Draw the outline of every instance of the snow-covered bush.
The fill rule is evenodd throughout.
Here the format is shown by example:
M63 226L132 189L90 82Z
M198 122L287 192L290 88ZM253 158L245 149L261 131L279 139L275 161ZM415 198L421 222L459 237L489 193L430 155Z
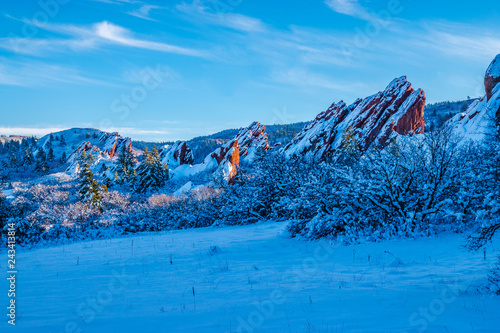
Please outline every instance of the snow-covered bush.
M29 247L37 244L41 242L44 238L46 231L42 226L36 223L31 222L26 219L20 218L12 218L7 221L8 224L14 224L16 232L16 244ZM4 225L4 233L8 226L8 225Z
M332 159L335 163L323 169L333 169L324 182L317 176L321 174L317 170L312 174L319 178L299 176L301 193L299 207L303 207L302 214L296 214L289 226L289 231L292 236L301 236L306 238L337 237L347 242L383 238L425 235L449 229L459 231L463 230L476 220L484 187L483 180L477 178L477 170L482 168L483 153L478 146L459 147L447 131L438 131L426 135L422 141L394 143L384 149L372 148L354 162L342 163L342 159ZM311 217L312 207L317 209L317 215Z
M148 203L151 207L155 207L156 208L168 206L175 202L180 201L179 197L163 194L154 194L148 199Z

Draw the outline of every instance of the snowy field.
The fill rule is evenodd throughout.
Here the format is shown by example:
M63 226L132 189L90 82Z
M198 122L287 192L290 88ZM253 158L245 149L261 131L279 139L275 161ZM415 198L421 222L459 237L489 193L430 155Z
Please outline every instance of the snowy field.
M16 328L8 325L5 316L0 325L0 332L275 332L499 332L500 298L483 294L479 286L485 284L487 267L496 259L489 252L485 262L483 253L472 254L460 248L463 236L454 234L442 235L437 238L397 241L341 247L324 242L307 242L287 238L283 235L284 223L215 229L211 228L135 236L126 238L87 242L30 251L20 251L17 255L18 276L17 287L18 318ZM7 304L6 293L2 292L2 304ZM1 290L7 290L7 282L3 279ZM5 272L6 259L0 262Z

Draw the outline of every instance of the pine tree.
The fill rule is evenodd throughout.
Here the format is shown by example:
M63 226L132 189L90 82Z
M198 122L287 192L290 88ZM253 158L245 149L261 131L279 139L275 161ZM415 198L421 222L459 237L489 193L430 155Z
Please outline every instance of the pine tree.
M61 137L59 145L62 147L66 146L66 142L64 136L61 135Z
M359 147L355 138L356 134L352 126L350 126L344 130L342 136L341 144L340 147L342 151L346 154L350 156L356 156L359 152Z
M9 161L10 167L15 168L17 168L19 163L18 159L14 151L11 151L9 154Z
M54 152L51 144L49 150L47 157L47 160L51 162L55 160Z
M169 177L168 170L168 166L162 162L158 152L155 145L150 153L146 148L144 152L144 160L139 167L139 171L137 175L137 183L135 187L135 192L143 193L149 190L157 190L164 186Z
M41 160L43 162L44 160L45 162L47 158L44 150L43 149L39 149L36 155L36 158Z
M101 191L107 191L107 187L103 186L102 186L94 179L93 178L91 183L90 190L90 205L101 210L102 210L102 198Z
M90 200L92 191L92 185L94 181L93 174L88 163L88 162L85 161L83 156L82 155L83 165L79 175L79 179L78 192L80 196L80 200L83 202Z
M135 162L135 158L132 152L129 148L124 145L123 145L120 150L118 156L118 170L117 170L120 176L121 176L122 182L126 180L126 181L130 182L131 175L134 168Z
M66 152L63 152L60 159L60 162L64 164L65 162L66 164L67 158Z
M25 150L23 160L23 164L28 165L29 165L33 164L34 160L34 158L32 152L30 148L29 148Z
M51 143L55 140L54 139L53 133L50 133L49 139L49 143Z
M46 175L50 173L49 166L47 160L41 162L40 170L40 174L42 175Z
M42 162L40 158L37 158L36 161L34 169L35 172L41 172L42 168Z
M83 161L83 166L80 172L79 177L78 192L80 196L80 200L83 202L88 202L92 206L102 211L102 196L101 191L107 191L107 186L101 186L94 177L89 164L83 151L80 161Z

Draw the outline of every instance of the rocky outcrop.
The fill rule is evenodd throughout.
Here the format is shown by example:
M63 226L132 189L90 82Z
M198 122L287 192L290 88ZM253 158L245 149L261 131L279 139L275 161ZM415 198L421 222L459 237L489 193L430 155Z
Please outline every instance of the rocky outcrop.
M123 146L127 149L132 149L132 142L130 138L122 137L117 133L110 133L102 132L97 136L97 140L90 141L85 141L81 143L79 147L75 149L68 159L68 161L72 161L73 159L77 159L83 152L90 153L95 157L100 156L111 159L115 157Z
M209 169L217 163L217 169L215 172L215 178L220 180L221 176L224 181L232 182L232 181L237 174L240 162L251 163L255 157L256 152L260 149L266 151L271 148L269 147L267 134L265 131L266 126L254 121L249 127L241 129L235 137L234 139L226 143L212 153L205 159L204 164L208 165L207 169Z
M232 182L234 178L237 174L240 161L240 148L237 139L234 139L229 142L225 144L221 147L217 149L207 157L205 161L208 165L213 164L213 161L216 161L218 165L214 173L216 181Z
M249 127L240 130L235 139L238 141L239 149L239 153L240 157L243 161L251 163L253 160L258 149L268 150L270 149L268 141L267 133L265 132L266 126L261 124L257 122L253 122Z
M495 119L500 122L500 84L498 84L500 75L500 55L497 55L488 68L485 75L485 87L486 95L482 98L472 103L466 111L458 114L448 121L446 125L451 128L453 133L458 137L463 139L462 143L469 141L467 140L480 141L488 138L495 131L494 123Z
M407 135L420 134L424 132L425 124L424 118L425 94L422 89L414 90L405 75L392 81L385 90L369 97L357 100L352 104L348 106L342 101L334 104L327 110L321 113L294 138L283 150L287 156L297 155L316 160L324 159L327 154L340 148L344 131L350 129L359 149L364 150L368 149L373 143L383 146L387 144L391 138L397 135Z
M485 75L485 79L484 81L487 99L488 101L492 98L493 94L493 91L497 85L500 81L500 54L498 55L497 55L488 68Z
M130 138L120 136L118 133L96 132L96 137L92 137L88 140L81 143L70 155L67 160L69 166L66 171L71 174L78 173L79 167L79 159L83 152L85 152L87 156L92 155L93 159L92 169L97 172L105 169L111 172L120 150L124 148L133 151L132 142Z
M174 177L189 177L202 172L212 172L214 181L219 184L225 182L231 183L237 174L241 162L251 163L259 149L266 150L270 149L267 136L265 132L265 126L257 122L253 122L249 127L240 130L234 138L221 146L205 157L203 163L190 166L185 166L181 165L174 170Z
M181 165L189 165L193 164L194 160L194 155L192 150L188 146L186 142L179 141L172 145L166 146L162 149L159 152L163 162L168 164L169 168L173 169Z

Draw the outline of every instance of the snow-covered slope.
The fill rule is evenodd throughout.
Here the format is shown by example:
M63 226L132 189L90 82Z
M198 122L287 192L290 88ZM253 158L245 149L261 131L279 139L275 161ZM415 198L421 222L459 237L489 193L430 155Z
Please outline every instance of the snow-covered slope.
M485 75L485 86L486 96L470 105L467 111L456 115L445 124L452 128L454 134L464 139L462 142L467 142L468 140L481 141L494 131L494 123L495 119L500 120L500 84L497 83L500 82L500 53L492 62L488 68Z
M456 234L442 235L438 238L427 238L338 247L325 242L305 242L283 237L284 224L269 223L249 226L216 229L212 228L139 235L120 239L93 241L57 247L18 252L16 260L19 273L16 300L19 315L15 329L8 327L7 319L0 321L0 332L18 331L23 333L54 332L167 332L171 333L300 332L368 332L372 333L449 332L498 332L499 297L488 296L478 289L485 281L485 269L496 258L489 253L483 261L483 253L473 254L461 249L462 236ZM5 277L0 284L2 290L9 290ZM6 291L0 297L2 304L8 303Z
M99 136L105 133L97 129L87 128L73 128L66 130L52 133L53 140L52 145L53 150L56 157L60 157L64 151L68 158L74 151L80 147L83 142L89 142L92 144L97 144ZM38 146L42 148L47 152L49 148L50 134L41 137L38 141Z
M404 75L392 81L385 90L369 97L356 100L352 105L348 106L342 101L335 103L327 110L319 114L316 119L304 128L283 150L287 156L302 155L312 159L321 159L329 152L340 147L344 131L348 128L352 127L355 139L360 149L365 150L373 143L384 145L391 138L398 134L409 135L423 133L425 125L424 117L425 95L421 89L417 90L413 89Z

